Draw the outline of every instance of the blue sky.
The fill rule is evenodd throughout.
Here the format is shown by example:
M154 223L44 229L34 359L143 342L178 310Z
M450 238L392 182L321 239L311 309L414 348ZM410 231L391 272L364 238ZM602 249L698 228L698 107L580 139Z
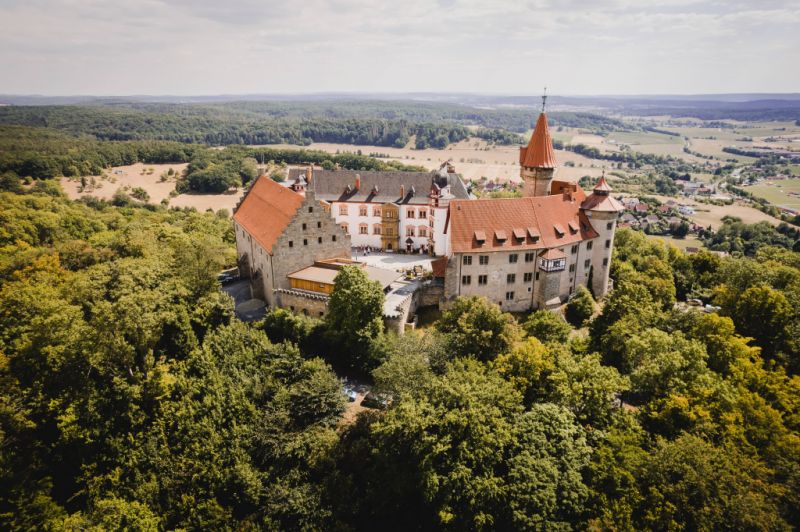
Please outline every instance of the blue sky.
M363 0L0 0L0 93L64 95L305 93L335 91L400 92L422 91L539 94L545 84L553 94L681 94L717 92L800 92L800 1L768 0L751 1L517 0L401 0L380 2Z

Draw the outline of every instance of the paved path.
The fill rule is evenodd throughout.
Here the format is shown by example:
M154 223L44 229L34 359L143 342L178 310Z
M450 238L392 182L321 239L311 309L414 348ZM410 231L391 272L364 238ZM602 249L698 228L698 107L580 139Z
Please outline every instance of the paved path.
M417 265L421 265L424 269L429 271L432 269L431 264L435 258L427 255L419 254L403 254L372 252L367 255L354 252L352 256L354 260L362 261L372 266L396 271L399 270L403 271L412 268Z

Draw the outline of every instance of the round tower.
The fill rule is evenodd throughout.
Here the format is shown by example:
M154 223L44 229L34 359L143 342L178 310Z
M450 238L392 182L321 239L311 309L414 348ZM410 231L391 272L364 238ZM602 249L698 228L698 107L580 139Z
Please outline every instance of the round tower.
M597 299L604 296L608 291L610 266L613 249L614 237L619 214L623 209L623 205L610 195L612 189L608 184L603 174L591 193L581 205L581 209L586 215L598 236L593 239L593 247L591 253L591 289Z
M523 182L523 196L528 197L549 195L556 165L556 161L544 106L540 114L530 140L527 146L520 148L520 176Z

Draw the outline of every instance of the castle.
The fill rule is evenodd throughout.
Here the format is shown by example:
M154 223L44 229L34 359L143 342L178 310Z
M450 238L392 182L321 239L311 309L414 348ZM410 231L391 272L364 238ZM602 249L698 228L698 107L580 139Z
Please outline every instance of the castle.
M523 198L473 199L449 162L433 172L382 172L328 171L309 168L291 170L286 185L277 184L266 176L259 177L234 211L234 225L241 276L250 278L253 297L261 298L270 306L280 306L313 315L324 315L335 271L350 260L353 247L365 247L390 252L425 252L443 257L434 263L434 273L444 280L440 305L445 307L458 296L485 296L509 312L556 307L564 303L580 284L589 287L598 298L608 291L610 263L618 214L624 207L610 195L611 189L603 176L588 196L578 184L554 179L557 164L544 108L528 144L519 150L520 174L523 184ZM412 295L393 272L363 266L370 277L381 282L390 304L385 313L400 332L421 297Z
M448 252L445 273L443 305L459 296L484 296L497 303L506 311L522 311L560 306L581 284L590 288L596 297L602 297L608 291L610 263L618 214L624 207L610 195L611 189L603 175L589 196L576 183L554 180L556 161L546 115L543 108L528 145L519 149L520 175L523 182L523 197L506 199L454 200L450 202L446 232L448 236Z

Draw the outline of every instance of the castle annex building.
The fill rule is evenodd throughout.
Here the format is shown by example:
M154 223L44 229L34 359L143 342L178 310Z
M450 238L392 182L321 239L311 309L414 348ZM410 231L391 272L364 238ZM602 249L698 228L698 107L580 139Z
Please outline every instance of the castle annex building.
M603 176L589 196L575 183L554 180L556 160L544 110L539 117L529 144L520 149L520 174L523 184L523 198L503 199L455 200L450 202L446 230L449 251L445 275L444 304L458 296L484 296L498 303L505 311L525 311L530 309L555 307L566 301L580 284L589 287L598 298L608 291L609 269L618 214L624 207L610 195L611 189Z
M349 235L353 246L391 252L424 252L442 256L448 252L445 225L450 201L456 199L469 199L469 194L460 176L449 163L444 163L438 171L429 172L322 170L309 168L290 169L288 179L291 188L297 192L312 191L317 199L326 202L336 223Z

